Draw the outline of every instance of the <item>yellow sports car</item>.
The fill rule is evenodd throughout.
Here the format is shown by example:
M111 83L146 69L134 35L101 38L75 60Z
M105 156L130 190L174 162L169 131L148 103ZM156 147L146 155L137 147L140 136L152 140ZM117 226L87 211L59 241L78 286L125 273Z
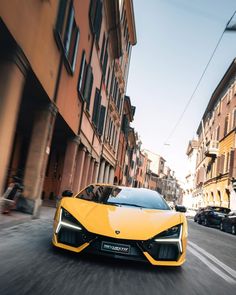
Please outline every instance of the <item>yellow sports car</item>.
M66 190L63 195L69 197L63 197L57 208L54 221L54 230L52 242L54 246L76 252L94 253L124 259L146 261L154 265L177 266L182 265L185 261L187 238L187 226L185 214L171 210L163 198L158 192L142 188L134 188L100 184L94 184L87 187L76 195L72 196L72 192Z

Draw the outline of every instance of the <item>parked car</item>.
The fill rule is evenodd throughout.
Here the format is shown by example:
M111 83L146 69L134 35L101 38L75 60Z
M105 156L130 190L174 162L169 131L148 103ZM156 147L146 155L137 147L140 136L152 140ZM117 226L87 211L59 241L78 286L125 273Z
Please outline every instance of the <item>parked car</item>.
M206 226L211 226L220 227L220 224L222 220L230 211L230 209L222 207L212 206L208 206L199 214L198 221L199 224L202 224Z
M194 222L198 222L199 224L199 217L200 213L206 208L199 208L194 217Z
M236 211L231 211L228 215L223 218L222 219L221 223L220 224L220 230L225 231L231 233L235 235L236 233Z

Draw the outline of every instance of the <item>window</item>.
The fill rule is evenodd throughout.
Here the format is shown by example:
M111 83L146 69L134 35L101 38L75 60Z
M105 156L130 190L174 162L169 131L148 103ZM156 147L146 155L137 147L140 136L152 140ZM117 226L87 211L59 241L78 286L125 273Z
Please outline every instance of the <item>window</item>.
M226 174L229 170L229 161L230 153L225 153L225 167L224 171Z
M86 80L86 74L87 62L86 64L85 50L84 52L83 50L81 63L80 70L79 78L78 82L78 86L77 88L83 99L84 99L85 82Z
M100 111L99 121L98 128L98 133L101 137L103 133L104 123L106 111L106 107L102 105L101 104Z
M107 64L108 60L108 38L105 37L105 33L104 35L102 45L102 47L100 57L100 61L102 68L103 79L105 80Z
M102 17L102 1L100 0L91 0L90 3L90 14L89 12L90 20L90 24L92 32L95 34L97 42L99 39L101 27Z
M60 0L59 8L58 13L55 31L55 35L57 43L59 47L62 51L65 57L65 64L69 72L73 74L75 67L78 47L79 37L79 30L76 24L75 19L75 14L73 6L72 1Z
M219 141L220 137L220 126L218 126L216 130L216 140Z
M236 109L233 110L232 123L232 128L233 130L236 126Z
M108 58L108 52L106 47L103 63L102 66L102 71L103 79L105 79L107 66Z
M86 79L84 91L84 98L86 102L86 109L89 110L90 106L91 90L92 92L93 80L94 80L93 77L92 67L89 64L87 67L86 75Z
M219 115L220 115L221 109L221 102L219 102L216 108L216 114Z
M228 126L229 120L229 116L227 115L225 119L224 130L224 136L226 136L228 132Z
M115 84L115 78L114 69L113 67L112 79L111 80L110 91L110 95L113 99L114 98Z
M104 55L105 47L106 39L105 34L104 32L103 38L101 50L100 57L100 63L102 64L103 63Z
M232 88L230 87L228 90L227 94L226 95L226 103L229 104L231 99L232 92Z
M110 69L109 67L108 71L106 83L106 91L108 94L108 89L110 77Z
M98 127L98 122L100 113L101 97L99 89L96 88L94 103L93 113L92 120L95 126Z

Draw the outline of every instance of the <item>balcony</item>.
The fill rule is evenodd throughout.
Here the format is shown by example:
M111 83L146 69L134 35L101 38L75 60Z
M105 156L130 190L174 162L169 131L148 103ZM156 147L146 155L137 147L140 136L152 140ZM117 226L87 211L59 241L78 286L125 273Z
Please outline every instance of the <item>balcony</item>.
M208 157L216 157L218 155L219 149L219 142L215 140L212 140L208 142L206 146L205 156Z

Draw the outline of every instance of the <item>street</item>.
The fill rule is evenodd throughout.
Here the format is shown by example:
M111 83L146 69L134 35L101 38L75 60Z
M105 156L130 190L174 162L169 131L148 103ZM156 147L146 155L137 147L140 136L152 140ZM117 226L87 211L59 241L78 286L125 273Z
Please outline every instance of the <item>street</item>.
M47 217L39 219L6 229L0 230L0 259L1 263L0 272L0 295L13 294L130 294L234 294L236 286L236 236L231 235L212 228L207 228L189 220L189 240L186 263L180 268L154 267L149 264L104 258L103 257L79 255L62 251L54 251L50 242L52 231L52 220Z

